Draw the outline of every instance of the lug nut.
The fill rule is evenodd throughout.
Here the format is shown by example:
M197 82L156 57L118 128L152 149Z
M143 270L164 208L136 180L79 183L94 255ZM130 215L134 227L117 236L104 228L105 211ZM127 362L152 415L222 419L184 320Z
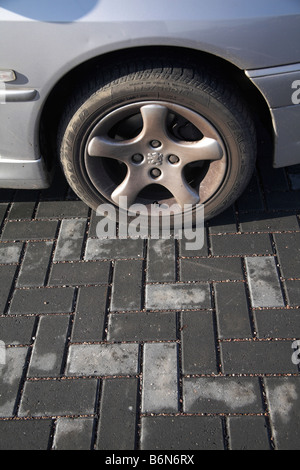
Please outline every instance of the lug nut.
M161 146L161 142L157 140L152 140L150 143L150 144L153 148L157 148Z
M157 178L161 175L161 171L157 168L153 168L150 173L152 177L153 178Z
M179 161L179 157L175 155L170 155L168 158L169 162L173 164L178 163Z
M142 156L144 155L138 154L134 154L132 157L132 161L135 163L140 163L142 162L144 157Z

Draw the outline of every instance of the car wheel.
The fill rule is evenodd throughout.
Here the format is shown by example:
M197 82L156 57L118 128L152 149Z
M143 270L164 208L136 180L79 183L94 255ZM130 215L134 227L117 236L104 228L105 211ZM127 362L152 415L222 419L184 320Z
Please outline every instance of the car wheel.
M202 203L206 220L221 212L236 200L248 183L253 171L256 153L256 139L253 122L242 98L234 87L212 70L189 64L166 61L139 60L127 66L117 64L105 71L98 71L93 79L84 84L67 109L61 124L59 139L59 151L62 166L67 179L74 192L94 210L102 203L111 203L118 209L126 200L127 208L136 203L149 207L154 203L160 207L171 207L175 214L181 214L184 208L188 207L194 219Z

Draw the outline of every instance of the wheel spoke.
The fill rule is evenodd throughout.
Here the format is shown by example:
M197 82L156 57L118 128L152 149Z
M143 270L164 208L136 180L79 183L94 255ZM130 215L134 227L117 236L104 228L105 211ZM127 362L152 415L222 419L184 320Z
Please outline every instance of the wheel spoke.
M194 205L198 203L200 199L197 191L188 184L182 172L180 174L174 175L174 177L167 180L162 183L173 195L179 205L183 208L185 204L190 204Z
M135 151L136 145L136 140L118 141L104 137L97 136L92 138L88 146L88 155L92 157L104 157L119 160L124 162L128 158L133 154L137 152Z
M111 195L111 199L117 204L119 205L119 197L127 197L127 207L131 206L135 201L139 193L149 182L145 182L141 177L140 173L131 167L130 167L125 178L119 186L115 189Z
M177 152L177 155L180 155L185 164L188 163L197 161L206 160L213 161L222 159L223 153L222 149L220 145L215 139L205 137L199 141L195 142L183 142L185 143L178 142L174 148L174 153Z
M166 106L155 104L149 104L141 107L140 111L142 115L143 120L143 124L142 135L147 136L149 140L154 139L159 139L164 140L167 135L166 123L168 112L168 110Z

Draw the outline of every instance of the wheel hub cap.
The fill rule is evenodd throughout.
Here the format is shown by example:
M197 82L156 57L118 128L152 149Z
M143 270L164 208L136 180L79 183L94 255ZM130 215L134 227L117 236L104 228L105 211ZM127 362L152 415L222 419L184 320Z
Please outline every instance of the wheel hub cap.
M226 153L222 138L214 126L203 117L188 108L171 103L156 101L129 104L115 110L100 119L92 128L88 136L85 153L85 164L88 175L94 186L107 200L119 205L121 196L126 196L128 206L140 201L140 196L151 186L147 202L156 201L169 204L177 203L180 212L186 204L193 205L204 202L212 197L223 181L227 165ZM192 126L197 139L184 139L175 129L180 129L182 133L187 126ZM197 185L193 179L193 170L189 172L192 176L187 177L187 167L194 165L200 175ZM158 197L161 187L170 194L168 198ZM115 168L109 171L109 164L114 160Z

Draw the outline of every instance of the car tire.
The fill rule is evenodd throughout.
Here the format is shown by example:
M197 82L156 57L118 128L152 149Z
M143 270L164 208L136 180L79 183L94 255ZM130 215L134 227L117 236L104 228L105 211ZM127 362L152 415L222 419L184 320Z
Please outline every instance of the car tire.
M234 85L226 81L215 68L170 58L158 59L132 59L129 64L114 63L111 67L95 69L95 75L88 79L74 95L67 107L60 126L58 145L61 164L68 182L78 196L95 211L100 204L111 203L118 210L121 200L127 200L127 207L137 202L149 208L154 203L160 207L175 207L179 215L185 207L190 209L194 221L200 205L204 206L205 220L210 219L232 205L244 190L252 175L256 156L256 134L252 118L242 96Z

